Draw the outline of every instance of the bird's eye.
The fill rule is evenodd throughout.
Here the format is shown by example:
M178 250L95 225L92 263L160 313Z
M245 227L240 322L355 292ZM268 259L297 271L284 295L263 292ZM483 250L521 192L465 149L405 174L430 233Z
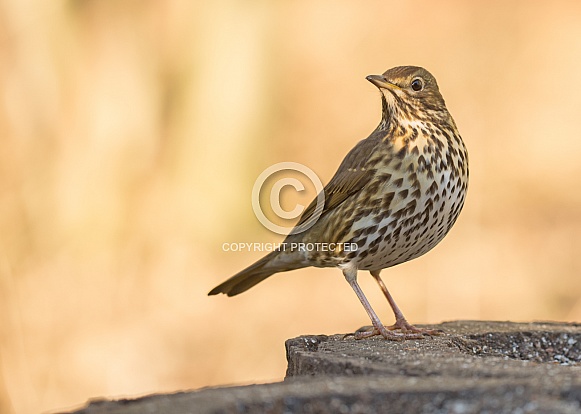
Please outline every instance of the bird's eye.
M411 86L414 91L418 91L422 90L424 86L423 82L421 78L416 78L412 80L411 85Z

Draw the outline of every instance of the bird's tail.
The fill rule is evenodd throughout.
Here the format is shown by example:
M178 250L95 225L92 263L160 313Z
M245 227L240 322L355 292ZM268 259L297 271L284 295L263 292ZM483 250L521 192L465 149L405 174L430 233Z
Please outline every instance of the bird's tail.
M294 269L295 267L290 267L283 268L273 265L273 260L279 253L278 251L274 251L264 257L211 290L207 295L215 295L219 293L223 293L232 296L242 293L275 273Z

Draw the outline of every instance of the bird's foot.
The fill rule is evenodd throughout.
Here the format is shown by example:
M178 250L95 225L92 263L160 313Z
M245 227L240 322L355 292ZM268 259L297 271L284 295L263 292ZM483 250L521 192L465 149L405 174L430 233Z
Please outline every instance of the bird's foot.
M382 326L378 327L370 326L364 326L352 334L345 335L347 336L353 336L357 340L368 338L379 335L388 340L396 341L400 341L414 339L421 339L424 337L422 333L406 332L392 332L391 327Z
M407 322L408 321L404 318L396 320L396 323L385 328L390 331L400 330L402 334L416 334L428 336L435 336L440 335L445 332L441 330L430 329L426 328L419 328Z
M436 336L445 333L441 330L439 330L424 328L419 328L408 323L406 319L400 319L395 324L388 326L382 326L379 328L372 326L366 326L359 328L355 333L346 335L347 336L352 336L357 340L379 335L383 336L385 339L398 341L412 339L422 339L426 336Z

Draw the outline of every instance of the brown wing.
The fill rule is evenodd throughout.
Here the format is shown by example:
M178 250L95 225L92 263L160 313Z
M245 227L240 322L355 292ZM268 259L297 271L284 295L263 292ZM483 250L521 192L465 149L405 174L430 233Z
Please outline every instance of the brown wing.
M375 173L373 169L367 168L369 159L375 149L381 142L381 137L376 132L368 138L359 142L347 155L330 181L324 188L325 201L321 216L334 209L352 195L358 192L368 183ZM315 212L317 199L314 199L305 210L296 226L300 226L311 218Z

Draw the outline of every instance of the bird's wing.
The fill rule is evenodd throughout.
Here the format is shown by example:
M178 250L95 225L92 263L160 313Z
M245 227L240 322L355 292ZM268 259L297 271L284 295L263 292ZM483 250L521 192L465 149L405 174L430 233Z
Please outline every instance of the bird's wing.
M338 206L355 193L362 189L370 180L376 171L366 168L368 161L376 146L382 143L378 136L373 135L368 138L359 142L347 155L330 181L323 189L325 202L320 216L324 215ZM300 226L311 218L315 212L317 201L316 197L304 211L296 226Z

